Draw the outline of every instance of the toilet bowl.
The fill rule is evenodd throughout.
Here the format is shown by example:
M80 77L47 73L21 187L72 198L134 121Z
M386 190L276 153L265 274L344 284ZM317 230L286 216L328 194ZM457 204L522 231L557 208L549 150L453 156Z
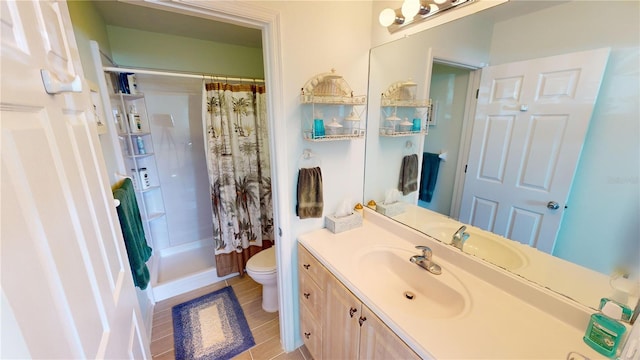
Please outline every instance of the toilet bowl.
M262 307L265 312L275 312L279 310L278 301L277 278L275 247L271 247L261 251L249 259L246 265L246 272L253 280L262 285L263 289L262 298Z

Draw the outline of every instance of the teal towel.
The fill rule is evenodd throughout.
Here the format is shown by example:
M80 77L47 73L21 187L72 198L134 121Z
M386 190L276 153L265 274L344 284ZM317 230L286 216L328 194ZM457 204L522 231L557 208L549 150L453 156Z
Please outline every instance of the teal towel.
M419 195L419 199L426 202L430 202L432 198L436 183L439 167L440 161L439 154L429 153L425 152L423 155L422 170L421 175Z
M150 280L150 275L146 262L150 257L152 252L152 248L148 246L146 240L134 189L131 179L127 178L118 186L113 189L114 198L120 201L120 205L116 208L119 219L135 285L144 290L147 286Z

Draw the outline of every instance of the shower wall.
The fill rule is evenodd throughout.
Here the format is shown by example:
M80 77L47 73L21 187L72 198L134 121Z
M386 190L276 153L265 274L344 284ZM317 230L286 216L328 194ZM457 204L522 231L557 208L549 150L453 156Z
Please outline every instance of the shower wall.
M212 236L213 228L210 194L204 147L202 116L202 95L201 80L145 75L138 75L138 87L145 95L153 140L153 144L166 215L165 219L168 235L162 244L154 244L161 256L165 257L202 247L213 246Z

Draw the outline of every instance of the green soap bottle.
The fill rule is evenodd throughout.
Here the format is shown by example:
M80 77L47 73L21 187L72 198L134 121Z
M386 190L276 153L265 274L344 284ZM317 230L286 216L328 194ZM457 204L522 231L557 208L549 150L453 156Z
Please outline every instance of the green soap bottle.
M584 337L583 339L587 344L600 353L611 358L615 357L620 343L627 328L622 324L600 313L592 315Z

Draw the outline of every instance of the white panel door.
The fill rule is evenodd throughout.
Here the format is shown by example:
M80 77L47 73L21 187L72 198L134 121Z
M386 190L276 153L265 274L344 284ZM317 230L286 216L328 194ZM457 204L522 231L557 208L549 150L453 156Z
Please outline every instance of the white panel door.
M3 0L0 25L2 32L2 76L0 101L1 141L1 237L2 309L8 311L12 320L2 332L11 332L17 340L0 343L0 358L28 355L32 358L150 358L148 341L140 320L139 309L122 237L91 111L89 91L80 77L80 65L66 4L62 1L25 1ZM48 95L43 84L43 74L52 80Z
M460 220L550 253L553 249L564 211L608 57L609 49L595 50L492 66L483 69L460 215Z

